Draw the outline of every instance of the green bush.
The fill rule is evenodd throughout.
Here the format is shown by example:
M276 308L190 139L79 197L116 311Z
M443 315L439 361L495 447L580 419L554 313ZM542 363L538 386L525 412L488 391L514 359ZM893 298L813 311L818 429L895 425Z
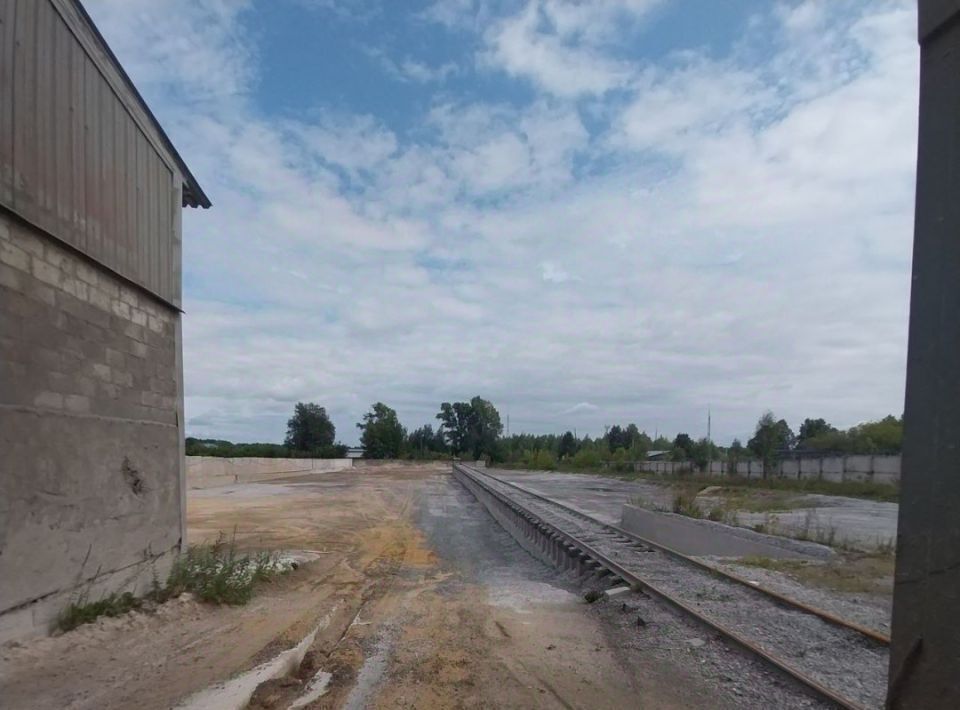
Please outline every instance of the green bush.
M535 452L529 461L529 466L534 469L551 470L555 470L557 466L557 461L553 454L549 451L541 449Z
M573 465L577 468L597 468L601 466L602 460L599 452L593 449L581 449L573 458Z

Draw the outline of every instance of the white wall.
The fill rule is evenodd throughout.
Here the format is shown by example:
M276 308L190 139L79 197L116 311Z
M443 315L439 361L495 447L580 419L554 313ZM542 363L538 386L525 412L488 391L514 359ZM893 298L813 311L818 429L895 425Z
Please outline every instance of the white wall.
M789 459L780 462L770 474L774 477L813 479L820 478L831 481L872 481L880 483L897 483L900 479L900 455L852 455L851 456L809 457L797 460ZM688 472L691 466L690 462L645 461L635 464L636 470L664 475ZM761 460L739 461L736 466L736 475L752 478L763 478L763 466ZM720 477L727 475L727 463L711 462L709 475Z
M274 458L231 458L196 456L187 456L186 460L188 489L208 488L239 483L265 481L293 476L350 469L353 465L353 459L296 459Z

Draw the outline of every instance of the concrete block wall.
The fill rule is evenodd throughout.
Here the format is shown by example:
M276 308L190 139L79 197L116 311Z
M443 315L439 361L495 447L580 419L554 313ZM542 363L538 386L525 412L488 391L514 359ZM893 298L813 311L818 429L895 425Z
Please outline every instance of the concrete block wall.
M799 477L802 479L816 479L820 477L823 458L817 458L815 459L799 459Z
M0 452L0 641L45 632L56 615L72 599L86 590L91 598L110 591L143 591L155 574L163 579L183 537L182 498L182 394L180 390L179 313L29 226L0 212Z
M799 478L800 472L800 461L796 460L786 460L782 462L781 461L779 473L781 477L790 478L794 479Z
M880 483L897 483L900 479L900 455L854 455L852 456L814 457L782 460L769 475L775 477L784 477L796 479L821 479L834 482L851 481L872 481ZM729 475L728 470L738 476L754 479L763 478L763 462L758 460L737 461L734 472L726 462L711 462L708 476L722 477ZM690 471L690 462L643 461L636 464L636 470L661 475L668 475Z
M838 482L843 480L844 472L844 457L826 457L821 460L821 479L829 481Z

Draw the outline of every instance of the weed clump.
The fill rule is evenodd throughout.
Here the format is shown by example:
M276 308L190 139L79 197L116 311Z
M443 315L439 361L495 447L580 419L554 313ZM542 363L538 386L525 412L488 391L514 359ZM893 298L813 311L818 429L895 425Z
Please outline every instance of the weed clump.
M252 598L256 585L273 579L295 568L297 563L280 557L277 553L261 552L251 555L238 553L232 541L227 543L222 535L212 544L193 545L174 564L164 585L155 578L151 592L141 599L130 592L114 592L94 601L90 601L86 592L80 594L57 618L55 628L64 633L103 616L114 617L143 608L146 602L158 604L190 591L200 601L214 604L243 605Z
M683 491L674 494L672 512L689 517L699 519L704 517L702 511L695 501L695 496Z
M90 602L84 593L61 612L57 619L56 628L62 632L66 632L93 621L102 616L113 617L120 616L130 611L141 608L143 601L129 592L112 593L95 602Z
M232 542L226 545L221 537L212 545L193 545L176 562L172 568L165 587L158 593L161 600L177 596L184 592L191 592L201 601L217 604L239 605L246 604L252 596L256 583L267 581L290 570L292 564L282 560L274 553L262 552L253 556L238 554Z

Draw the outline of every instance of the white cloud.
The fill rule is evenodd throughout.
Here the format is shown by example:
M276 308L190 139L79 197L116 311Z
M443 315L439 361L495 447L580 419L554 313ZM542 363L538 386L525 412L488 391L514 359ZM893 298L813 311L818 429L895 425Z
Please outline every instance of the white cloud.
M520 12L494 23L483 36L488 49L480 56L484 65L504 71L512 76L525 78L552 95L569 98L587 94L601 95L628 82L634 71L628 62L612 58L602 51L602 45L611 39L620 20L644 14L655 2L610 2L576 3L563 0L530 0Z
M567 415L571 415L580 413L595 412L599 410L599 407L588 402L581 402L565 410L560 414Z
M399 61L394 60L381 49L376 47L365 48L366 53L378 63L391 77L403 82L432 83L441 83L461 70L455 62L447 62L437 65L432 65L407 57Z
M841 425L901 410L916 133L917 58L912 4L861 5L850 18L827 3L767 17L776 48L764 67L733 52L728 56L679 55L640 70L613 51L621 22L643 22L650 4L609 3L598 16L573 3L529 2L521 13L475 24L491 8L467 3L443 17L460 32L476 32L486 66L529 80L537 96L524 106L445 93L432 101L412 133L391 129L382 118L331 107L281 119L268 118L252 104L258 55L232 4L92 3L94 16L215 203L212 210L185 213L185 364L191 433L277 441L295 400L316 400L329 407L345 439L371 401L395 405L408 426L431 420L439 402L482 394L510 413L515 426L557 432L574 414L582 432L632 420L649 431L696 430L709 402L718 439L746 434L767 407L790 420L823 415ZM592 95L597 112L588 116L571 99ZM216 78L195 76L205 60ZM601 99L614 86L619 98Z
M571 280L571 275L559 265L552 261L546 261L541 263L541 270L542 280L549 283L561 284Z

